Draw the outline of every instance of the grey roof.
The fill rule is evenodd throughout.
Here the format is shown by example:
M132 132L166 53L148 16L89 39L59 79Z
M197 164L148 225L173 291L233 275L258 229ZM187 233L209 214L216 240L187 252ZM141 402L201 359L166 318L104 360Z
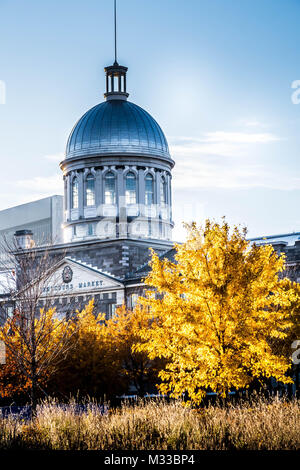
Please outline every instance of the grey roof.
M158 123L144 110L140 107L132 103L125 100L110 100L100 103L91 109L81 117L74 127L67 142L66 153L66 158L102 155L123 155L156 156L171 159L167 141Z
M134 273L130 273L126 276L127 280L133 280L140 279L146 276L149 272L151 268L150 267L149 262L150 264L150 258L149 260L138 268L136 270ZM174 248L170 248L159 256L160 261L165 259L173 263L175 263L176 262L175 257L176 253L176 249Z
M275 235L270 235L258 237L249 238L250 243L251 242L255 242L261 244L275 244L277 245L282 243L291 246L293 246L295 242L299 240L300 238L300 232L292 232L290 233L281 234Z
M67 257L61 261L63 263L66 261L71 261L71 262L81 266L97 273L105 276L120 283L122 282L121 280L112 274L99 268L98 267L84 261L69 257Z

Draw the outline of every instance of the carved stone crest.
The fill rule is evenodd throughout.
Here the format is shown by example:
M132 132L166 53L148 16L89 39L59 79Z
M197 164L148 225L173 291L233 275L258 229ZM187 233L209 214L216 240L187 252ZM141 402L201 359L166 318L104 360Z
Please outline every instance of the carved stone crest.
M73 272L70 266L66 265L68 266L65 266L62 272L62 278L64 283L70 283L72 280L73 276Z

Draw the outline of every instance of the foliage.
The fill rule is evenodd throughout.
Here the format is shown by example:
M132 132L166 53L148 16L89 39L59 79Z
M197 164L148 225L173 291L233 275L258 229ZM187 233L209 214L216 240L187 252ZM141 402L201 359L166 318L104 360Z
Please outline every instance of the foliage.
M112 351L108 350L105 331L105 318L103 314L94 315L94 304L91 300L82 312L77 312L76 319L77 327L75 332L72 336L72 344L67 355L62 359L56 373L49 382L47 389L48 393L54 394L60 397L68 398L71 394L88 395L95 397L100 397L106 395L111 395L118 390L122 391L124 387L118 373L121 367L120 358L117 354L113 356Z
M148 356L145 352L140 352L133 350L133 346L139 344L141 340L139 334L140 330L149 327L149 320L144 315L143 311L138 307L133 311L128 310L124 305L116 310L116 315L106 322L103 331L107 348L111 355L111 361L115 357L119 357L121 366L120 373L126 380L128 385L133 384L136 388L139 396L144 396L146 389L154 385L158 380L158 373L163 364L161 360L157 359L150 360Z
M275 340L284 340L292 327L291 305L299 307L299 293L288 279L279 278L285 267L285 257L277 255L271 245L257 246L246 241L246 231L235 227L231 230L225 220L220 224L207 220L203 228L192 225L188 226L188 240L184 243L175 245L177 261L161 260L153 251L151 265L152 270L145 281L150 288L145 298L140 300L145 316L152 320L151 328L143 328L140 333L142 340L135 350L147 352L151 360L157 357L166 358L169 362L159 376L164 380L159 389L164 393L170 392L172 397L179 397L185 392L194 403L199 403L209 389L224 396L233 388L240 389L248 386L255 380L262 380L272 377L284 383L292 382L287 373L291 362L283 355L273 350L271 342ZM154 295L153 288L158 294Z
M106 320L103 314L95 315L93 301L91 301L83 312L77 314L77 330L72 339L73 344L57 371L48 385L48 392L64 397L77 393L81 396L89 395L97 398L105 396L110 398L128 392L131 385L135 385L139 394L143 396L147 385L157 383L157 371L160 361L150 361L145 353L132 352L132 345L139 342L138 332L140 328L146 327L146 320L139 315L138 311L134 312L127 310L124 306L119 308L113 318Z
M32 385L31 376L31 360L34 353L35 360L38 392L37 397L45 393L66 399L73 394L112 398L123 393L129 393L130 386L135 385L138 395L143 396L149 387L153 387L158 380L158 371L162 361L157 360L151 361L145 352L132 352L132 344L138 344L139 340L138 331L147 325L148 320L142 317L139 311L132 312L123 307L119 308L112 319L106 320L103 314L95 314L92 300L82 312L78 312L68 321L61 321L56 318L54 310L49 310L35 320L34 328L28 331L24 328L19 328L20 317L16 314L13 319L8 319L4 326L0 331L7 345L7 358L6 365L0 367L0 393L2 397L18 398L25 393L30 393ZM29 336L34 330L36 350L32 351L32 343ZM67 348L60 349L62 338Z

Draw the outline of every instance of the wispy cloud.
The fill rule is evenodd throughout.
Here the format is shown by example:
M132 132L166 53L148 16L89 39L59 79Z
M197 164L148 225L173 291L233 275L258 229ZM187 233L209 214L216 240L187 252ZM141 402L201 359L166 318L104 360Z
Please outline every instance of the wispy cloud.
M277 141L281 139L279 137L271 133L262 133L240 132L234 132L216 131L214 132L210 132L205 134L206 140L208 142L220 142L225 143L223 142L238 143L267 143Z
M207 132L198 138L192 137L173 137L169 138L171 150L174 156L183 154L190 155L194 154L215 155L232 157L243 156L249 151L249 144L265 144L281 140L279 137L271 133L247 132L237 132L216 131L212 132Z
M32 178L16 181L16 186L23 189L28 190L32 193L37 193L43 197L46 195L52 195L57 193L61 194L63 190L63 182L61 174L57 174L47 177L41 177L37 176Z
M243 126L247 128L265 129L269 127L269 126L267 123L260 120L256 118L250 118L246 119L242 119L237 122L237 125Z
M47 160L56 162L60 162L62 161L64 157L64 153L57 153L59 154L54 154L46 155L43 157Z
M281 189L300 189L300 179L288 174L284 175L277 173L275 168L266 168L260 160L256 160L254 156L268 145L275 143L283 139L270 132L251 132L247 131L236 131L231 132L223 131L216 131L204 133L199 137L185 137L169 138L171 153L176 162L173 181L175 188L225 188L229 189L263 187Z
M173 184L174 188L187 189L196 188L200 189L207 188L240 189L262 187L271 189L288 190L300 189L300 178L291 176L289 173L285 174L277 173L266 168L262 165L248 164L239 166L230 164L226 161L222 162L214 161L209 162L195 161L191 161L191 159L184 158L184 162L177 159L176 165L173 171Z

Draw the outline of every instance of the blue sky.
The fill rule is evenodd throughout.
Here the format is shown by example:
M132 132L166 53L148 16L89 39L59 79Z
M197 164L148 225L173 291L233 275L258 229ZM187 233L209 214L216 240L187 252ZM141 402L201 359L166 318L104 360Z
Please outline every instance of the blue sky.
M299 36L300 0L135 0L118 0L118 20L119 62L129 67L128 78L129 99L143 107L157 119L166 134L176 165L173 178L173 201L176 226L174 239L182 239L184 232L181 226L181 220L228 217L229 222L247 224L250 236L300 231L300 165L299 152L300 106L292 102L292 83L300 78L300 59ZM67 138L76 120L88 109L103 99L104 83L103 67L113 62L113 0L0 0L0 81L6 88L6 102L0 105L0 209L56 193L62 193L62 180L58 164L62 158Z

